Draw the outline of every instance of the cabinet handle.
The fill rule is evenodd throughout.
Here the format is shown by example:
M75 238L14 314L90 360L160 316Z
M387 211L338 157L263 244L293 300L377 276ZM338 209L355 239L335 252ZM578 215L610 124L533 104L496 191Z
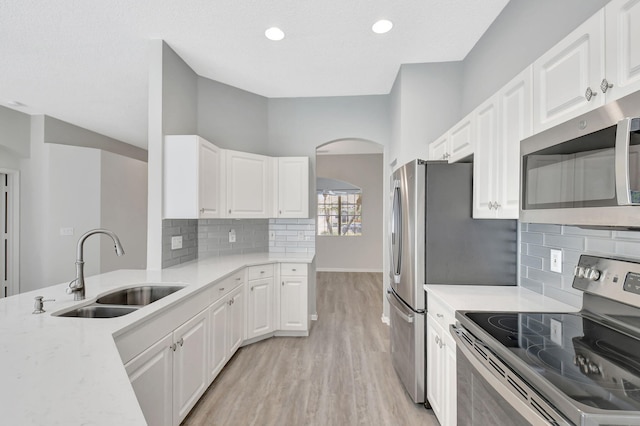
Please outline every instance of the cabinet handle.
M609 81L605 78L601 81L600 87L603 93L606 93L608 89L612 88L613 86L613 84L608 82Z
M296 269L292 269L293 272L296 272L298 270Z
M177 347L178 346L174 343L170 345L169 348L170 349L173 351L176 351Z
M282 214L282 210L279 210L279 214Z
M181 338L177 343L182 347L184 343L183 338Z
M231 214L232 212L231 208L230 210L229 208L228 213Z
M266 272L264 271L260 271L260 274L264 274Z
M495 202L494 205L494 207L496 210L500 208L502 206L497 202Z
M493 203L491 200L488 204L488 207L491 211L493 208Z
M221 292L225 290L225 288L220 288L219 291Z
M253 285L251 288L251 291L255 290L254 289Z
M436 345L437 343L439 346L440 340L440 339L438 335L436 335L435 338Z
M284 280L282 283L282 286L284 286Z
M597 92L595 92L589 87L588 87L585 92L585 97L587 101L590 101L593 97L597 96Z
M439 318L443 318L445 316L442 314L438 313L435 315Z
M203 208L201 208L200 211L200 213L204 213L205 209Z
M235 279L236 281L240 281L241 279L241 277L236 277Z

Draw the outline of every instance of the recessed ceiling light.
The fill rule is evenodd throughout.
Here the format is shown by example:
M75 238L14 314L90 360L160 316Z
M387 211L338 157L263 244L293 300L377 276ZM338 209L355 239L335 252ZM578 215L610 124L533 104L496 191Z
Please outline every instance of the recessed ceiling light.
M382 34L386 33L392 29L393 25L394 24L390 21L385 19L382 19L373 24L372 29L372 31L378 34Z
M265 36L270 40L274 41L278 41L282 40L285 36L284 32L279 28L275 27L270 27L272 28L268 28L265 32Z

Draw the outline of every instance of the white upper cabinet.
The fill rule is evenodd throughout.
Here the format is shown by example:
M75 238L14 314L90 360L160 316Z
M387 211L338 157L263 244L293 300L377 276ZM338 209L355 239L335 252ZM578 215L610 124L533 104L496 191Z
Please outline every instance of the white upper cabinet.
M601 10L590 18L564 39L534 62L534 85L535 89L534 106L534 124L536 132L544 130L595 108L604 104L605 98L600 89L601 80L605 76L604 43L604 27L605 23L604 10Z
M532 70L529 66L495 95L475 110L476 134L476 147L474 157L474 189L473 218L486 218L517 219L519 214L519 175L520 141L532 134Z
M180 218L185 219L216 218L221 217L222 208L221 204L223 189L222 175L223 171L222 150L199 136L193 135L172 135L165 137L164 152L164 218Z
M614 100L636 91L640 89L640 0L613 0L605 7L606 23L606 81L601 82L601 90L606 90L607 100Z
M429 160L447 160L450 155L449 150L449 141L448 132L433 142L429 144L428 149L429 153L428 154Z
M474 138L475 124L473 114L470 114L459 122L455 124L452 128L439 138L428 145L428 154L429 160L447 161L451 163L458 161L473 154L474 152Z
M284 218L307 218L309 215L309 157L281 157L277 159L278 163L277 171L278 193L277 211L275 217Z
M267 218L272 217L272 210L274 195L274 183L273 178L274 174L273 157L237 151L225 150L226 164L226 217L235 218Z
M546 129L636 91L640 90L640 0L613 0L540 58L534 64L534 130L538 132Z
M469 114L451 129L448 136L450 150L449 155L447 158L450 163L460 160L474 153L474 140L475 124L473 118L473 114Z

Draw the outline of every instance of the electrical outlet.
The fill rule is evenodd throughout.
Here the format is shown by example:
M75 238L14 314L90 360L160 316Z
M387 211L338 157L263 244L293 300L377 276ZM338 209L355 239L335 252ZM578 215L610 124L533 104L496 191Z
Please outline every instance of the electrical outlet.
M231 229L229 232L229 242L232 243L236 242L236 234L235 229Z
M557 250L551 249L550 252L550 270L553 272L562 273L562 252L561 250Z
M275 241L276 237L276 235L275 231L269 231L269 241Z
M298 240L304 240L305 236L304 231L298 231L297 236L298 234Z
M74 228L72 227L62 227L59 232L60 234L60 236L73 236L74 234Z
M563 323L558 320L552 318L550 321L550 340L560 346L562 346L562 324Z
M182 236L173 236L171 239L171 249L174 250L180 249L182 248L183 240L182 242L183 238Z

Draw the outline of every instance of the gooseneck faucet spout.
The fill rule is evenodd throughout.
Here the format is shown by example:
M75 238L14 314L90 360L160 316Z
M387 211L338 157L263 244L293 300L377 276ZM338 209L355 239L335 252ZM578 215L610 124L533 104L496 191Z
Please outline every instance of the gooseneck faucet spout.
M117 235L111 231L104 229L96 229L88 231L78 239L77 247L76 272L76 278L71 282L66 290L68 294L74 293L74 300L83 300L85 297L85 290L84 273L83 246L86 239L90 236L96 234L106 234L113 240L116 253L119 256L124 255L124 250Z

